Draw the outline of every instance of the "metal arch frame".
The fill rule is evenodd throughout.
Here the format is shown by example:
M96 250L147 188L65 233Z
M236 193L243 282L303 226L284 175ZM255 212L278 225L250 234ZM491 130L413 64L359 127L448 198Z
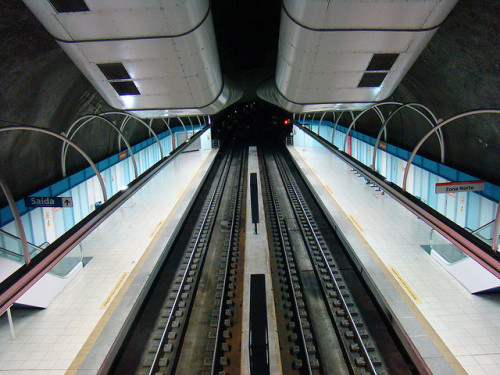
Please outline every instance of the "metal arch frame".
M483 114L500 114L500 110L490 109L484 109L480 110L475 110L462 113L451 117L443 121L441 121L422 138L415 147L410 156L404 170L402 189L406 192L406 186L409 170L409 169L416 154L422 145L432 134L436 132L444 126L458 119L474 115ZM493 234L493 238L492 249L495 253L497 252L499 231L500 231L500 200L498 203L494 229Z
M316 115L316 112L313 112L310 125L311 131L313 128L313 122ZM319 133L318 134L319 136Z
M76 149L87 161L95 172L101 187L104 201L107 201L107 196L104 181L99 171L94 163L88 155L83 150L70 140L64 136L49 130L32 126L23 125L21 126L12 126L0 128L0 132L23 130L30 131L39 132L47 134L62 140L66 144ZM6 197L14 217L21 241L26 264L30 264L30 259L28 245L23 225L18 211L11 193L5 181L1 175L0 177L0 185Z
M190 116L188 116L188 120L189 120L191 127L192 133L194 136L194 125L192 121Z
M168 130L170 133L172 140L173 138L173 133L170 126L170 118L166 118L169 120L167 122L164 117L163 119L162 117L162 120L166 126Z
M376 156L382 133L385 131L385 135L387 135L387 125L394 115L400 111L405 108L409 108L418 113L427 120L431 127L435 127L438 122L437 118L434 114L429 108L422 104L418 103L406 103L397 108L395 111L390 114L383 124L376 138L372 160L372 164L370 166L371 169L375 170ZM444 163L445 157L445 147L442 129L439 129L436 133L440 144L441 156L441 163ZM432 120L428 117L421 111L414 107L419 107L423 108L432 116Z
M376 112L380 119L382 124L385 122L382 114L378 107L385 105L403 105L403 103L399 102L382 102L374 105L364 110L357 115L353 120L347 130L344 141L343 150L345 152L348 137L350 132L352 128L355 124L358 119L364 114L372 109Z
M182 117L177 117L177 118L181 124L184 130L185 136L186 136L186 140L188 140L189 139L185 124L184 123L181 118Z
M92 120L98 119L111 126L115 130L116 130L120 138L123 139L128 151L131 156L134 169L135 178L139 177L138 176L138 169L136 163L135 157L130 145L122 132L112 121L102 116L93 114L91 114L82 116L73 123L70 127L66 136L70 141L71 141L76 134L81 128ZM63 177L66 177L66 167L65 165L68 147L69 146L64 142L61 155L61 164ZM74 126L78 126L76 128L72 133ZM78 124L78 122L84 120L82 123Z
M31 260L30 257L28 244L21 218L11 191L2 175L0 175L0 187L3 191L13 215L17 230L21 241L22 249L25 261L25 264L29 264Z
M323 113L320 119L318 126L318 136L320 136L320 130L321 124L323 120L323 119L327 112L326 111L324 112Z
M345 111L341 111L339 116L337 120L335 121L332 133L331 144L334 144L334 137L337 125ZM353 120L355 119L353 111L349 111ZM336 112L334 111L333 111L334 113Z
M139 117L125 112L115 111L111 111L107 112L101 113L98 115L103 117L107 115L120 115L125 116L128 118L127 119L123 121L121 126L120 127L120 131L123 131L124 128L130 118L134 119L143 125L149 130L150 134L154 134L153 135L158 145L160 152L160 156L162 160L164 156L164 155L162 147L160 142L155 131L153 130L151 126L147 124L144 120ZM119 141L119 149L121 149L121 144Z

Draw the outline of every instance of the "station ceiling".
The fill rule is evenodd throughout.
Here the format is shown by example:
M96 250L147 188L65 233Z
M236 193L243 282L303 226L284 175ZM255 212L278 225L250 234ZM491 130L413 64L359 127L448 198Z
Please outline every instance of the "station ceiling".
M0 3L0 86L0 126L16 123L47 127L59 132L64 131L74 119L83 114L100 112L111 108L107 105L22 2L15 0L5 0ZM498 108L500 104L500 60L498 37L500 22L500 3L495 1L460 0L393 94L389 99L404 102L420 102L431 108L438 117L445 118L463 111L480 108ZM215 0L210 2L222 75L243 90L242 104L257 101L256 91L258 87L275 77L281 12L281 2L277 0ZM60 178L58 143L39 136L0 137L0 172L7 179L17 198L30 193ZM500 130L498 118L485 116L456 125L458 130L445 131L447 150L447 164L475 176L500 185ZM388 134L388 141L410 150L424 133L424 124L410 114L402 113ZM114 137L95 133L80 141L85 148L90 149L98 160L115 151L116 144ZM372 126L373 118L369 116L359 121L356 129L372 135L379 131ZM424 156L439 160L439 148L431 143L421 151ZM141 140L149 135L131 128L129 136L132 142ZM73 170L84 166L84 162L74 159Z

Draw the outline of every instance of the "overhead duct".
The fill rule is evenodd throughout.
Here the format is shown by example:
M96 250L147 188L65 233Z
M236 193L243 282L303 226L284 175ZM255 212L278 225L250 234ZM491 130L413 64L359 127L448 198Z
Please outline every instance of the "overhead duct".
M310 112L324 110L363 110L375 102L383 101L391 95L458 0L388 1L298 0L283 0L278 56L275 82L258 90L259 97L292 112Z
M112 107L145 117L175 116L205 114L214 114L240 98L241 94L223 82L221 74L209 1L205 0L186 0L145 2L141 0L23 0L26 4L107 102Z

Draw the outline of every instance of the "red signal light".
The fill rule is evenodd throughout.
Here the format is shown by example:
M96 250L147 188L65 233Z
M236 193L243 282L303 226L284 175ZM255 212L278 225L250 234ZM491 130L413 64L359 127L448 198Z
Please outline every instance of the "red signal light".
M283 125L289 125L290 124L290 120L289 119L285 119L283 123L285 124Z

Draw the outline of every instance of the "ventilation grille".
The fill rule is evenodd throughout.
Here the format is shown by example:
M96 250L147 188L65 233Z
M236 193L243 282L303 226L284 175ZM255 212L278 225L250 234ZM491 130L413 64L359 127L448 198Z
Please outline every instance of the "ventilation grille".
M97 65L110 84L117 93L117 94L121 96L126 95L139 95L141 94L137 87L135 83L122 63L105 63L103 64L97 64Z
M84 0L48 0L54 8L58 13L77 12L85 12L90 11Z
M374 87L380 87L399 55L400 54L374 54L369 64L358 85L359 88Z

